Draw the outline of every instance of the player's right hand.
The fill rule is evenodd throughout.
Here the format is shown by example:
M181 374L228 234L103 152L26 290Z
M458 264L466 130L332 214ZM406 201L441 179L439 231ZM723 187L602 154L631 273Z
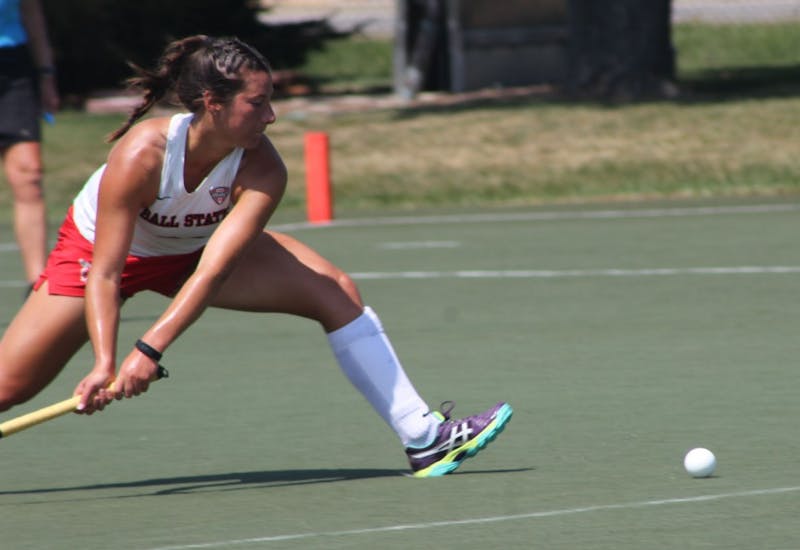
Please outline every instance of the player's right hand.
M79 414L92 414L96 411L102 411L114 398L114 392L108 389L115 379L114 374L110 373L106 370L93 369L77 386L73 395L80 395L81 397L76 410Z

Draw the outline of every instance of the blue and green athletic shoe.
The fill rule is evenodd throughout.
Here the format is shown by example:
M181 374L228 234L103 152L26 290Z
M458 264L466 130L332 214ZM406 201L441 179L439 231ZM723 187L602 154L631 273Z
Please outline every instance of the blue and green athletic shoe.
M453 402L444 402L441 407L444 412L435 411L431 414L437 415L441 420L437 435L433 443L424 449L407 448L406 452L414 477L435 477L445 475L455 470L467 458L474 456L500 433L511 418L513 411L509 404L501 402L483 413L452 421L449 416L454 406Z

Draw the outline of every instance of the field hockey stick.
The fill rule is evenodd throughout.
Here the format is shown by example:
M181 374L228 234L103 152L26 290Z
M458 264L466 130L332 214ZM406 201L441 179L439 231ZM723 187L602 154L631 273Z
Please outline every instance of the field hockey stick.
M68 399L61 401L7 421L0 424L0 438L6 437L44 422L75 411L81 399L81 395L76 395ZM169 371L159 364L155 379L160 379L169 377Z

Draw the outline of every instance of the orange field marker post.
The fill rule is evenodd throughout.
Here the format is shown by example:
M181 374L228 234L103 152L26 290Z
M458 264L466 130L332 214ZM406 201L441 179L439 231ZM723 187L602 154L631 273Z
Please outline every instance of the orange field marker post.
M305 150L307 205L307 220L312 223L327 223L333 219L333 201L330 177L330 163L329 140L328 134L324 132L306 132L305 137Z

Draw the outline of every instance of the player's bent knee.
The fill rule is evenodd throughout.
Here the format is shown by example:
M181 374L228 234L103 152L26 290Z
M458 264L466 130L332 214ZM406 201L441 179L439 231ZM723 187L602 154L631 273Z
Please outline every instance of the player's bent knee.
M15 405L19 404L18 400L16 399L14 395L6 395L0 392L0 413L4 412L10 409Z
M363 303L360 294L359 290L354 280L346 273L338 269L338 271L335 278L338 285L351 300L360 307L363 307Z
M357 286L351 277L338 269L329 271L324 274L326 282L324 287L320 287L321 292L316 295L313 301L312 311L307 316L317 320L328 333L335 330L350 322L361 314L364 307Z
M34 395L29 391L25 391L25 388L21 388L15 384L10 384L4 381L0 377L0 412L6 411L17 405L21 404L29 400Z

